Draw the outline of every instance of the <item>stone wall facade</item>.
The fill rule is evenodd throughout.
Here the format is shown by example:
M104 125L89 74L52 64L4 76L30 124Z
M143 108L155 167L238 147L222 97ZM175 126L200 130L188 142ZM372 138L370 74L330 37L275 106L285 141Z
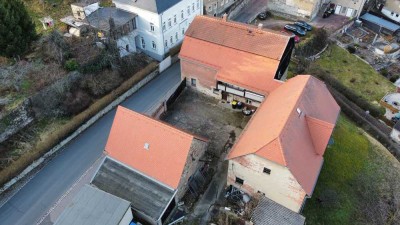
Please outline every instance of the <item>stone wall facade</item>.
M299 18L303 18L309 20L311 20L315 18L318 13L319 10L321 5L321 0L270 0L269 2L268 0L267 10L269 10L275 13L289 16L290 17Z
M189 179L193 174L203 166L204 162L199 161L203 157L208 145L208 142L194 138L192 142L188 156L186 160L186 162L180 182L178 186L177 191L175 198L177 202L184 196L188 189L188 185Z

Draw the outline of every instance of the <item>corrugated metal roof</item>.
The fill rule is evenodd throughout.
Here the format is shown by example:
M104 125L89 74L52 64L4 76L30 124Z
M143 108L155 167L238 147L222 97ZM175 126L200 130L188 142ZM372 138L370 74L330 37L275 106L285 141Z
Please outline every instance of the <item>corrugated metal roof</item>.
M127 167L109 158L106 158L91 183L100 189L126 200L130 201L132 204L132 208L142 212L155 220L159 218L173 196L174 195L174 191L150 178L143 175L133 169Z
M378 17L374 15L367 13L359 17L363 20L365 20L367 21L375 24L387 29L393 32L394 32L400 29L400 26L396 24L386 20Z
M253 212L251 220L255 225L303 225L305 221L305 217L267 198L263 196L260 200L259 204L257 206Z
M68 206L64 210L63 212L57 220L55 224L56 225L117 225L130 207L130 203L127 201L95 188L87 185L82 188L82 189Z
M143 9L149 11L159 14L162 13L173 6L174 5L181 1L182 0L114 0L114 2L122 4L131 5L135 7Z

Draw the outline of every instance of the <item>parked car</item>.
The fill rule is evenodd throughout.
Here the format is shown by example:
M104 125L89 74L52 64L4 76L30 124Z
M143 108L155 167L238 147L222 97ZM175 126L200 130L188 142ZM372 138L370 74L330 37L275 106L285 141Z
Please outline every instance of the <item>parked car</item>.
M335 10L335 6L336 6L335 4L331 3L327 9L325 11L323 15L323 18L326 18L333 14L334 14Z
M288 24L284 26L284 29L291 31L301 36L305 36L306 35L306 31L301 28L301 27L291 24Z
M267 13L266 12L262 12L258 14L257 17L258 19L262 20L266 20L267 18Z
M298 21L294 23L294 24L303 28L307 30L307 31L311 31L312 30L312 26L307 23L303 21Z
M283 33L289 36L294 38L295 43L299 43L301 40L299 36L291 32L290 32L283 30L280 32Z

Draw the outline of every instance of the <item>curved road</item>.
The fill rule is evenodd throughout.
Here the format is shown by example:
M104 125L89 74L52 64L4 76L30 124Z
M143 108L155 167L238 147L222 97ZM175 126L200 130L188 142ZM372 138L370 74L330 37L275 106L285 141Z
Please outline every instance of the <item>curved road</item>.
M0 225L31 225L36 223L49 209L71 186L101 155L103 151L115 113L115 109L105 115L94 124L65 146L61 153L52 160L43 168L20 190L0 208ZM147 110L162 99L168 91L180 82L180 64L176 63L134 94L124 101L121 105L128 108L139 112L143 112Z

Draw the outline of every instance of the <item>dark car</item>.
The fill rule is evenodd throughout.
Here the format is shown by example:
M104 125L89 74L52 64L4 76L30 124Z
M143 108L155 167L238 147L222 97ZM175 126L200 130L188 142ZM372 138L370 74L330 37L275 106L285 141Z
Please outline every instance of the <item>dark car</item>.
M300 27L295 25L289 24L288 24L284 26L285 29L293 32L301 36L305 36L306 35L306 31L304 30Z
M258 14L257 17L258 19L262 20L266 20L267 18L267 13L266 12L262 12Z
M294 24L303 28L309 31L313 30L312 29L312 26L307 23L303 21L298 21L294 23Z

